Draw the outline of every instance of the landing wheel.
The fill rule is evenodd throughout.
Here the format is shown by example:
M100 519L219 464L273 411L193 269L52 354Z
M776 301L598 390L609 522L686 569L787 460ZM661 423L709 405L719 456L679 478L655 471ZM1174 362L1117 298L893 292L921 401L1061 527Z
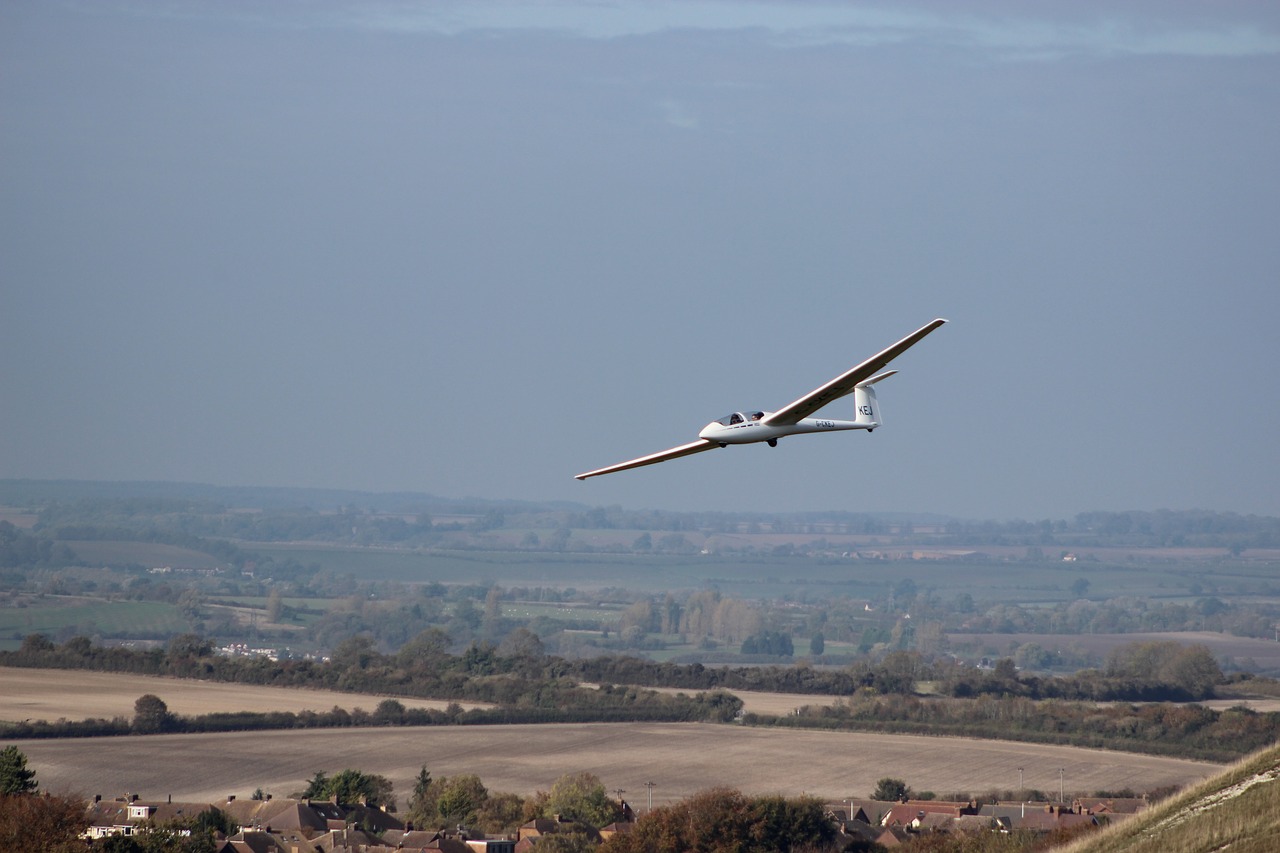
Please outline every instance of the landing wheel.
M719 447L723 449L727 447L727 443L725 442L719 442Z
M767 442L770 447L776 447L778 442L777 443L777 439L769 439Z

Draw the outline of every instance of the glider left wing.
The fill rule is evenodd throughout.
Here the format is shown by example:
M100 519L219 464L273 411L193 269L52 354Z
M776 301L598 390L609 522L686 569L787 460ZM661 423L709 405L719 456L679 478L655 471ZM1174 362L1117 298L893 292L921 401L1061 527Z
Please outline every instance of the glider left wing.
M720 447L717 443L702 438L697 441L603 468L576 475L574 479L583 480L592 477L657 463Z
M794 425L834 400L853 392L857 385L865 381L895 358L936 329L947 322L944 318L935 320L820 387L764 418L763 424L781 426Z

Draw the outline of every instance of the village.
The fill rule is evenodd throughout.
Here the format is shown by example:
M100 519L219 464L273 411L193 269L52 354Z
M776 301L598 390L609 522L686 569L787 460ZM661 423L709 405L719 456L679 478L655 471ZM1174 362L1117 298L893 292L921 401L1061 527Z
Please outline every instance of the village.
M513 834L491 837L462 825L438 828L416 827L383 807L304 798L238 799L234 794L217 803L158 801L132 794L109 800L97 795L88 806L89 824L82 837L92 843L144 835L155 828L188 827L220 812L217 820L239 827L230 833L215 832L215 853L414 853L432 851L455 853L524 853L535 850L592 849L621 834L631 833L640 816L626 800L614 801L615 821L600 827L563 815L528 820ZM985 803L903 799L897 802L855 798L821 805L831 831L830 850L911 849L913 842L926 836L1018 832L1027 835L1073 834L1130 817L1150 805L1147 797L1093 797L1062 803L1035 801ZM809 839L796 839L797 848Z

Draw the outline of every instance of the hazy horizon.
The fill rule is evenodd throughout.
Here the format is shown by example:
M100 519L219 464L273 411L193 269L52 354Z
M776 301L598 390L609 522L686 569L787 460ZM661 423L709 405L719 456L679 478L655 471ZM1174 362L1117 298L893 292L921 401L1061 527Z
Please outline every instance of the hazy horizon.
M327 2L283 4L58 0L0 6L0 477L341 489L681 510L907 512L977 519L1064 518L1089 510L1196 509L1280 517L1276 317L1280 304L1280 10L1253 4L940 3L509 3ZM936 316L952 321L893 363L901 373L878 386L884 428L733 448L578 483L572 475L692 440L705 423L734 409L781 407ZM822 414L849 417L848 398Z

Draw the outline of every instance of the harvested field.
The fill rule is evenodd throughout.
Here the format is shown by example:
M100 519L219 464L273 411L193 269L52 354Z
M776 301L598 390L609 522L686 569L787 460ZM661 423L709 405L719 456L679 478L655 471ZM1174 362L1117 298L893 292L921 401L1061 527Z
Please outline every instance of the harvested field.
M1096 750L971 739L760 729L708 724L577 724L567 725L311 730L18 741L44 788L115 797L131 791L146 797L198 800L248 794L258 787L281 797L301 789L316 770L334 772L348 767L388 776L402 800L423 763L435 776L474 772L492 789L528 794L548 788L563 772L596 772L610 789L625 788L638 803L646 781L655 781L654 803L668 802L715 785L732 785L748 792L809 793L832 799L868 795L878 779L888 775L904 778L914 789L941 792L1014 787L1017 767L1024 767L1027 786L1056 791L1059 766L1066 769L1067 790L1144 789L1199 780L1217 769L1215 764ZM134 700L145 692L160 696L176 714L193 714L217 711L324 710L333 706L375 708L380 696L78 671L0 668L0 719L41 719L132 716ZM825 698L787 694L741 693L749 709L776 713ZM401 698L408 707L439 707L444 703Z
M259 686L127 674L0 667L0 720L10 721L102 718L133 717L136 698L149 693L159 696L173 713L184 715L242 711L327 711L336 705L348 710L358 706L372 712L384 697L331 691ZM445 709L447 701L395 697L407 707ZM459 703L466 707L483 707L485 703Z
M833 800L868 795L882 776L901 777L916 790L971 791L1015 787L1022 766L1028 787L1057 791L1059 768L1065 768L1066 792L1129 787L1138 791L1198 781L1220 768L1210 763L1075 748L953 738L759 729L713 724L596 724L286 731L17 741L43 788L111 797L134 791L143 797L217 801L232 793L244 799L258 786L279 797L298 792L318 769L331 773L348 767L390 778L401 803L424 763L435 777L476 773L490 789L527 794L546 789L564 772L595 772L609 789L624 789L633 803L647 802L644 782L655 782L654 804L666 803L712 786L729 785L750 793L806 793Z

